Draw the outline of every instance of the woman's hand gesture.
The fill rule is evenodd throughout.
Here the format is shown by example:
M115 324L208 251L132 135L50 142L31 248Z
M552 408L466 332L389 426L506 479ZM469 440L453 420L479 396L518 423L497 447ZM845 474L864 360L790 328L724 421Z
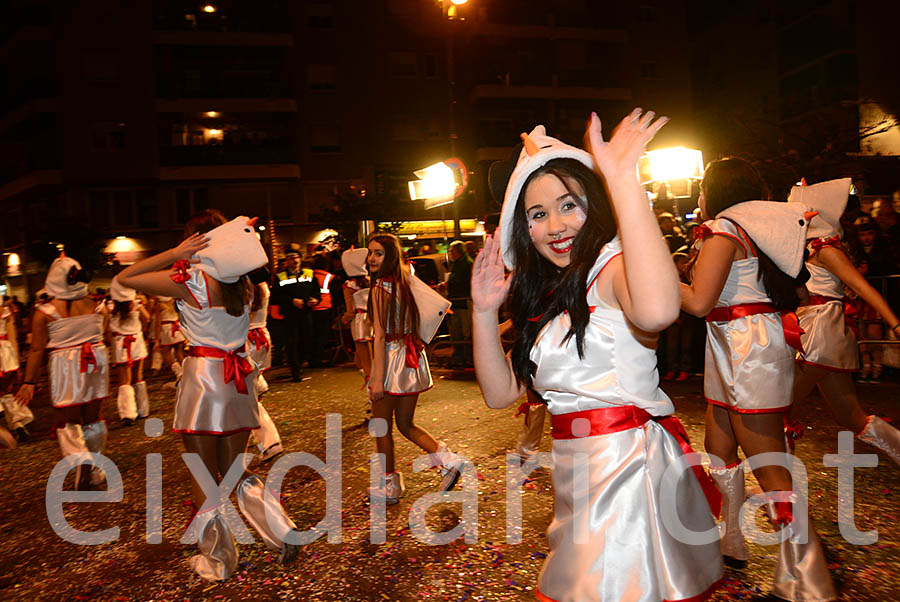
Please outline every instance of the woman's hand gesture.
M15 400L19 405L27 406L32 400L34 395L35 387L33 384L29 384L22 384L15 396Z
M652 110L642 114L642 109L636 107L614 130L608 143L603 140L600 118L595 113L591 114L584 138L585 149L592 154L598 169L608 186L626 178L636 179L636 165L647 144L668 121L667 116L654 120L655 114Z
M475 311L497 311L506 299L510 290L511 278L505 274L505 269L501 258L499 236L500 232L498 227L493 236L488 236L483 248L476 258L473 266L471 288L471 292Z
M172 250L175 261L182 260L190 260L199 251L209 246L209 239L205 234L195 233L181 242L179 245Z

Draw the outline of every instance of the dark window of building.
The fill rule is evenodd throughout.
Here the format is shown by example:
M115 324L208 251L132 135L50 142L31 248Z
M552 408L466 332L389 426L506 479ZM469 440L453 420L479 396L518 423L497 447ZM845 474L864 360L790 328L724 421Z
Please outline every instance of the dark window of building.
M110 210L109 191L91 191L89 195L90 203L90 212L91 224L98 229L104 229L110 227Z
M178 188L175 190L176 212L176 222L180 224L184 224L195 214L201 211L209 208L208 188Z
M116 227L130 227L134 225L134 198L132 190L117 190L112 192L113 200L113 225Z
M107 151L114 152L121 151L125 146L125 123L99 123L92 126L90 132L90 146L93 151Z
M152 188L139 188L136 192L137 225L141 228L159 228L159 214L156 196L156 190Z
M389 55L389 72L392 77L415 78L417 74L417 57L415 52L391 52Z
M333 6L331 2L316 1L318 2L310 2L306 5L307 25L311 28L334 28L334 21Z
M337 89L337 74L335 65L331 64L309 64L307 72L308 74L308 83L310 90L317 91L333 91Z
M654 23L656 20L656 11L655 7L647 5L639 5L636 10L637 12L636 17L639 24L645 25Z
M426 78L437 78L439 75L439 68L438 70L439 59L438 55L433 53L426 53L424 56L424 67L423 71Z
M342 151L340 129L339 127L331 125L313 125L311 129L310 146L311 153L336 153Z
M658 72L658 64L654 61L642 61L640 64L640 73L642 78L655 79L659 77Z

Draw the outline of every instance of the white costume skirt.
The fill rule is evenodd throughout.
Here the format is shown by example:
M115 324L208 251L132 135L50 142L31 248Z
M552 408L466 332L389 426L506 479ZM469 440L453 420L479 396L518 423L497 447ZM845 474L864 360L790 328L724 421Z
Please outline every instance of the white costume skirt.
M159 344L166 346L181 343L183 344L186 340L183 334L180 330L180 327L176 328L176 322L167 321L160 324L160 339Z
M254 335L264 337L268 344L258 347L252 336L249 337L247 347L248 355L257 366L260 372L267 370L271 367L271 354L272 344L270 334L266 327L252 328L250 332L259 331L262 335Z
M401 340L386 342L386 370L384 384L385 393L391 395L410 395L424 392L432 388L433 383L426 355L424 350L419 351L417 356L418 366L414 368L407 365L406 357L407 351L405 342Z
M373 327L371 322L368 318L368 314L365 312L357 312L354 316L350 324L350 329L352 338L356 342L370 341L373 340Z
M112 347L111 351L112 359L112 363L116 365L129 362L129 358L133 363L146 358L148 354L146 345L142 333L139 332L133 335L115 334L112 339ZM130 358L125 342L126 336L131 336L135 338L130 344Z
M0 372L5 373L16 371L19 367L19 360L14 346L11 341L3 339L5 340L0 340Z
M190 356L185 358L183 365L183 375L179 381L174 414L173 431L182 433L224 435L246 430L252 430L259 427L258 406L256 384L259 371L256 367L245 378L248 394L242 394L238 392L233 382L226 383L224 379L224 359Z
M800 326L805 332L801 337L804 354L796 354L796 361L822 367L832 371L854 371L859 369L859 354L855 335L845 321L843 303L839 301L831 301L820 305L801 306L797 311Z
M553 443L554 518L548 530L549 554L539 577L538 600L562 602L623 601L636 602L656 602L692 599L702 600L715 589L724 572L719 540L699 545L683 543L670 534L657 509L666 506L675 508L684 528L693 531L704 531L714 528L715 520L699 483L690 467L681 473L674 495L663 495L661 484L667 468L684 454L678 442L661 426L652 420L639 427L613 433L576 439L556 439ZM585 494L575 497L573 487L579 487Z
M49 353L48 366L51 394L51 404L55 407L66 407L79 405L108 397L108 375L109 371L107 347L101 342L89 345L95 362L86 361L89 355L85 353L85 360L82 359L82 346L70 347L54 350Z
M704 377L704 392L707 402L745 413L781 412L791 405L793 392L794 360L795 350L786 344L780 313L761 313L725 322L707 322L707 336Z

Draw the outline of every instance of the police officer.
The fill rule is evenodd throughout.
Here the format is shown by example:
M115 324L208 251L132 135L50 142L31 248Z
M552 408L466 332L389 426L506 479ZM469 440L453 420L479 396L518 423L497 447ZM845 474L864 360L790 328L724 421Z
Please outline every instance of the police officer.
M319 289L312 274L306 274L300 270L300 255L292 251L285 255L285 270L277 274L277 296L279 308L284 318L286 351L293 381L298 383L302 378L302 365L301 346L310 336L308 322L310 309L319 303L320 297Z
M329 347L334 313L333 309L335 299L342 296L341 281L328 271L330 262L329 257L323 253L315 255L313 262L313 273L320 292L321 298L319 304L312 308L311 315L312 333L312 354L310 361L310 367L322 367L325 351Z

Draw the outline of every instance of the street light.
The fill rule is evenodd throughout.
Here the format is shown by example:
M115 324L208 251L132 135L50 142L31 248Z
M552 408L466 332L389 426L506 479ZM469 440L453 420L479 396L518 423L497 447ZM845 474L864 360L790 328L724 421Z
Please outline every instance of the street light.
M415 176L420 179L408 182L411 200L424 200L426 210L453 202L454 196L457 188L457 184L452 169L444 163L440 162L414 172Z
M702 151L683 147L674 148L662 149L647 152L640 158L638 167L641 183L645 185L655 186L658 194L661 184L665 184L667 191L677 190L675 194L669 194L673 199L673 212L678 214L678 199L687 199L691 198L692 181L702 179L704 168Z

